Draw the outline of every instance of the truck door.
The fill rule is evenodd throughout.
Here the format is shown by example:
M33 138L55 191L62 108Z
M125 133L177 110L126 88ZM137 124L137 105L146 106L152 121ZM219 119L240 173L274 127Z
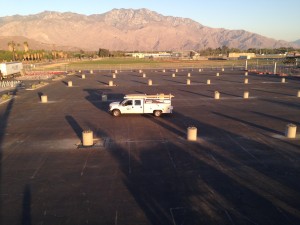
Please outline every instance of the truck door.
M139 99L137 100L133 100L132 114L133 113L143 113L143 105L142 101L144 100Z

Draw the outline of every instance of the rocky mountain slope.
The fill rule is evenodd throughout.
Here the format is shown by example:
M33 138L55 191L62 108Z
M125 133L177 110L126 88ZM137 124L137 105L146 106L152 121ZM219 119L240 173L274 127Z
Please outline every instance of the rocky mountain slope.
M58 46L72 46L86 50L96 50L100 48L106 48L112 50L125 50L129 51L138 50L197 50L209 47L214 48L220 47L224 45L243 49L252 48L275 48L284 46L297 47L297 44L276 40L242 30L231 30L211 28L202 25L190 19L177 17L165 16L146 9L132 10L134 9L114 9L106 13L87 16L70 12L64 13L46 11L35 15L21 16L18 15L0 18L0 36L22 36L43 43L54 44Z

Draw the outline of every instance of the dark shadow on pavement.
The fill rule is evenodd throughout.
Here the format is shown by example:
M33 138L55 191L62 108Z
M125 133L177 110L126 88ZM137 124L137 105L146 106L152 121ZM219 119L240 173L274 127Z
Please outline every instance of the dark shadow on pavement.
M282 135L282 133L267 127L262 126L251 122L240 119L236 117L231 117L233 116L226 115L222 113L216 112L212 112L213 114L235 121L251 126L251 127L260 129L274 134Z
M71 126L78 137L80 139L82 138L82 134L83 130L81 127L73 117L69 115L66 115L65 118L69 124Z
M2 193L3 189L2 177L3 173L3 164L2 160L3 154L3 141L5 137L7 125L11 111L12 111L15 100L15 98L12 98L7 104L6 109L5 109L0 117L0 224L4 224L2 223L3 213L3 199L2 201L3 195ZM11 93L14 95L18 94L17 93L17 89L16 89Z
M22 210L22 225L29 225L33 224L31 222L31 189L29 185L26 185L24 189L23 195Z

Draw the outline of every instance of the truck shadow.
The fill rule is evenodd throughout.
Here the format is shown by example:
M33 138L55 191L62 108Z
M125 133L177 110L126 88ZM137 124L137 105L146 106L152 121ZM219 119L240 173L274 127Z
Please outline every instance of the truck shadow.
M84 98L97 108L102 111L108 113L110 103L116 101L120 101L123 99L124 95L125 94L119 93L111 93L111 89L84 89L83 91L87 92L88 94L89 95Z

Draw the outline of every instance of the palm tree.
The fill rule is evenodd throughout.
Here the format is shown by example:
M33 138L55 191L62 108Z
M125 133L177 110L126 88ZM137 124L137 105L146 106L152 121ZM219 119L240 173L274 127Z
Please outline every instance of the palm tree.
M14 41L12 41L8 43L9 52L10 50L13 54L13 61L15 61L15 47L16 45Z
M25 41L23 44L24 48L24 51L27 52L29 51L29 46L28 42Z

